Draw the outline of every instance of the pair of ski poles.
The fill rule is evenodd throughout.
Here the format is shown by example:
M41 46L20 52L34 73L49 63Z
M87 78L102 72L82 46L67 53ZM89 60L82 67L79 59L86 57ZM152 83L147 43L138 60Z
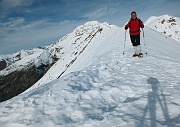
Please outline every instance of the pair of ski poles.
M143 35L143 39L145 50L146 51L145 53L147 56L147 50L145 40L144 31L142 27ZM125 53L125 49L126 37L127 30L125 30L125 34L124 45L123 56Z

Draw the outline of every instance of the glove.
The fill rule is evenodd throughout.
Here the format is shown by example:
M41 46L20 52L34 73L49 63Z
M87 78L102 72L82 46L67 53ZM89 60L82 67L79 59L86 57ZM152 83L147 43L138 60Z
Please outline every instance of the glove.
M144 25L141 25L141 28L144 28Z
M127 30L129 28L125 26L125 30Z

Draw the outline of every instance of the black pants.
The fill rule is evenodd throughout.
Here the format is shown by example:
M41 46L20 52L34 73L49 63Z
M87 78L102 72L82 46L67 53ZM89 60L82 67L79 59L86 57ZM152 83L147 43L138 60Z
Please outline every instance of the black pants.
M137 46L140 45L140 35L136 35L134 36L130 36L131 40L133 46Z

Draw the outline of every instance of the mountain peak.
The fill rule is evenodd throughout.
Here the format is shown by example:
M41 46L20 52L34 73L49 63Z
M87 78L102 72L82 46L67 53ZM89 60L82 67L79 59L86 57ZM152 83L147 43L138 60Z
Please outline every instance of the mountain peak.
M85 34L90 34L92 31L97 30L104 27L105 26L110 26L110 24L106 22L102 23L101 23L97 21L89 21L84 24L77 27L74 31L75 35L77 36L87 33Z
M174 39L175 40L180 42L180 18L172 16L165 14L167 15L158 16L160 17L155 16L151 16L150 19L149 17L145 23L146 26L150 27L150 28L155 30L168 36Z
M91 22L87 22L83 25L78 26L74 31L75 35L77 36L81 35L85 33L89 34L91 32L96 29L99 29L100 27L100 23L96 21L89 21Z

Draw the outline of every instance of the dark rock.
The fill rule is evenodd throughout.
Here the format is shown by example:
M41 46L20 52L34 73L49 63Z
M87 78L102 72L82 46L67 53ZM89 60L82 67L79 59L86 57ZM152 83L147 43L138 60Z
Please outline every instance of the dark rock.
M5 60L1 60L0 63L0 71L6 68L7 64Z
M29 66L24 68L19 71L16 71L9 74L5 76L0 76L0 102L5 101L23 92L36 83L46 72L55 62L49 65L45 65L43 64L38 67L37 67L34 65Z

